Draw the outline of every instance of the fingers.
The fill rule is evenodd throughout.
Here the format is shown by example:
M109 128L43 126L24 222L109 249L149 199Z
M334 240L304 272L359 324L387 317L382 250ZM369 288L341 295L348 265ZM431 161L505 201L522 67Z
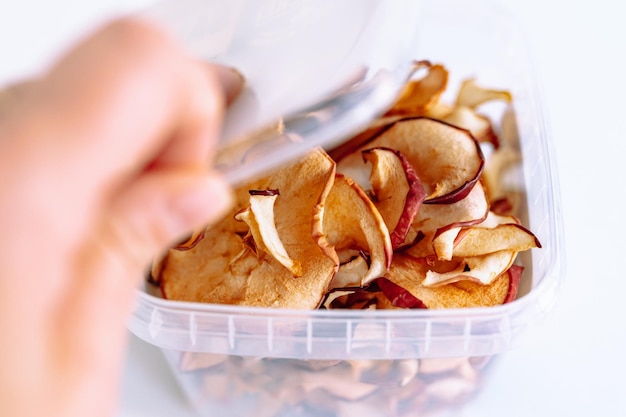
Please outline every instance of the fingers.
M20 106L22 102L23 102L38 84L34 79L13 84L0 89L0 122L15 108Z
M238 94L242 86L242 76L233 70L192 60L162 32L145 23L125 20L113 23L80 45L55 67L45 81L46 87L40 98L48 114L51 130L57 133L56 154L66 153L64 166L57 169L80 173L80 186L73 188L93 191L94 210L100 220L97 226L98 245L127 267L130 273L141 273L153 255L160 252L196 227L216 219L231 203L230 190L209 167L209 159L219 135L226 103Z
M149 173L143 176L119 195L111 205L98 233L100 237L99 245L108 249L109 253L115 255L127 265L130 272L138 276L142 275L152 258L196 228L206 225L207 221L221 218L232 204L231 190L220 177L214 174L199 175L195 173L174 170Z
M51 266L60 255L71 256L75 273L65 281L66 274L60 274L44 288L67 289L64 319L87 313L90 303L104 300L108 303L131 297L133 288L152 258L196 227L216 219L231 202L230 190L210 168L209 161L220 132L226 104L238 94L243 80L237 72L196 61L157 28L139 21L123 20L109 25L76 46L51 69L24 98L25 102L0 124L0 136L12 139L2 143L3 166L0 171L12 174L0 177L0 185L7 185L12 197L8 210L12 218L19 219L20 243L28 244L28 230L55 244L48 249ZM39 262L37 268L47 268Z
M26 178L20 189L28 189L27 203L48 207L39 218L40 223L55 226L47 231L52 239L80 236L93 227L94 218L146 173L178 170L202 175L208 172L210 158L219 134L226 103L241 90L241 77L237 72L191 59L179 46L158 29L141 21L121 20L109 25L82 42L55 65L28 96L28 104L0 129L9 137L18 139L2 149L7 161L6 171L14 173L11 182L16 183L20 175Z
M165 242L171 243L180 239L180 230L190 230L208 218L219 218L230 205L232 199L229 188L217 176L176 173L155 173L145 176L118 198L99 228L92 231L92 238L86 241L75 260L75 270L79 272L59 312L60 332L68 331L81 337L72 339L72 335L67 335L68 341L82 347L76 349L102 353L102 358L112 354L111 350L97 346L84 346L92 340L112 340L123 331L123 325L131 311L136 287L144 276L151 259L162 252Z
M95 332L90 340L115 339L132 306L134 291L152 259L194 229L221 217L232 204L231 190L216 173L211 171L208 161L218 138L225 107L240 91L243 79L236 71L192 61L160 32L141 23L125 21L113 24L91 38L60 62L45 81L48 86L41 98L49 126L53 126L57 141L62 142L56 152L65 154L66 165L55 170L82 174L71 186L91 185L93 214L73 261L76 274L57 316L63 331L82 333ZM87 342L75 338L76 347ZM97 346L82 346L87 350L98 350Z
M242 74L233 68L214 65L212 69L213 69L224 91L227 105L232 103L240 94L245 84L245 80Z
M180 47L157 28L139 21L121 20L109 25L80 44L53 67L42 83L29 115L24 115L21 124L27 126L20 136L24 138L23 148L30 149L37 147L38 153L64 155L49 164L64 158L62 166L49 166L49 170L73 181L68 185L71 190L84 189L113 188L146 168L180 166L206 166L218 136L228 95L234 96L240 87L241 78L237 73L190 59ZM72 176L69 171L85 173L80 178ZM42 141L43 130L46 140Z

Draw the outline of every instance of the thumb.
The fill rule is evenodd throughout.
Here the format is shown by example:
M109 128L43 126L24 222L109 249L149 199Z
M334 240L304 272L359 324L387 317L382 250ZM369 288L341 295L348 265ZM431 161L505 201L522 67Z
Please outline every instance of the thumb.
M59 334L63 335L65 350L73 353L86 352L90 355L85 362L72 357L71 366L102 363L105 367L111 358L123 358L123 343L114 343L123 340L124 329L123 324L132 310L135 293L133 289L137 287L153 257L180 240L185 234L207 223L215 222L226 213L233 200L231 189L217 174L159 170L145 173L130 183L113 197L96 229L91 232L77 254L74 282L59 310ZM117 372L115 366L109 372Z
M232 192L226 183L215 173L202 174L159 170L145 173L115 197L105 217L103 234L105 241L100 243L108 246L111 253L119 255L120 261L128 265L131 270L143 271L153 256L171 246L193 230L206 224L219 220L231 206L233 201Z

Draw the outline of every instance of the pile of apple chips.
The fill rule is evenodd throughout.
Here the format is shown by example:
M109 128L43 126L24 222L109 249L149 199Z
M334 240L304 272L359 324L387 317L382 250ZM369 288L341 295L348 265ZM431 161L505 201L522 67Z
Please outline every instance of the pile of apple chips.
M520 188L506 186L506 173L520 167L520 155L515 142L502 140L503 120L494 121L480 110L495 102L510 106L511 95L506 91L483 88L470 78L461 83L452 104L442 102L448 83L448 70L442 65L421 61L415 63L415 74L393 107L361 133L333 150L315 149L296 162L237 189L234 211L217 223L194 233L188 240L170 249L152 268L151 281L160 285L164 298L176 300L296 309L340 309L451 308L499 305L515 299L524 267L515 263L519 252L540 247L539 239L516 218L522 199Z

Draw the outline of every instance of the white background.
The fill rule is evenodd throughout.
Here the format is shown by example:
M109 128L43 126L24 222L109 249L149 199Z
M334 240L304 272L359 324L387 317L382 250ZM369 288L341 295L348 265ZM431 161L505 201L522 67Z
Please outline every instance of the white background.
M545 321L539 324L528 334L520 347L504 355L493 370L486 390L458 416L525 416L626 416L623 399L626 375L626 275L621 261L625 259L624 187L626 159L626 58L624 46L626 31L621 10L610 0L586 1L492 0L505 6L518 16L528 35L538 77L543 88L548 120L556 147L561 184L567 254L566 276L557 303ZM87 29L113 14L147 4L147 0L100 0L16 1L0 0L0 84L36 72ZM118 417L161 416L194 417L158 351L131 336L123 383L121 408Z

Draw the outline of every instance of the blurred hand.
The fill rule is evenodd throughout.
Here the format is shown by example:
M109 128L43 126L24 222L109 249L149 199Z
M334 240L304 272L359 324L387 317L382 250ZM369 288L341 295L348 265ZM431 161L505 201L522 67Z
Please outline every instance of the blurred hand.
M11 88L0 95L0 287L0 416L112 416L116 410L119 378L125 352L126 322L133 306L134 292L152 258L195 228L219 218L231 204L231 192L209 165L227 103L241 89L241 78L233 70L192 61L167 35L143 22L123 20L111 23L75 47L41 79Z

